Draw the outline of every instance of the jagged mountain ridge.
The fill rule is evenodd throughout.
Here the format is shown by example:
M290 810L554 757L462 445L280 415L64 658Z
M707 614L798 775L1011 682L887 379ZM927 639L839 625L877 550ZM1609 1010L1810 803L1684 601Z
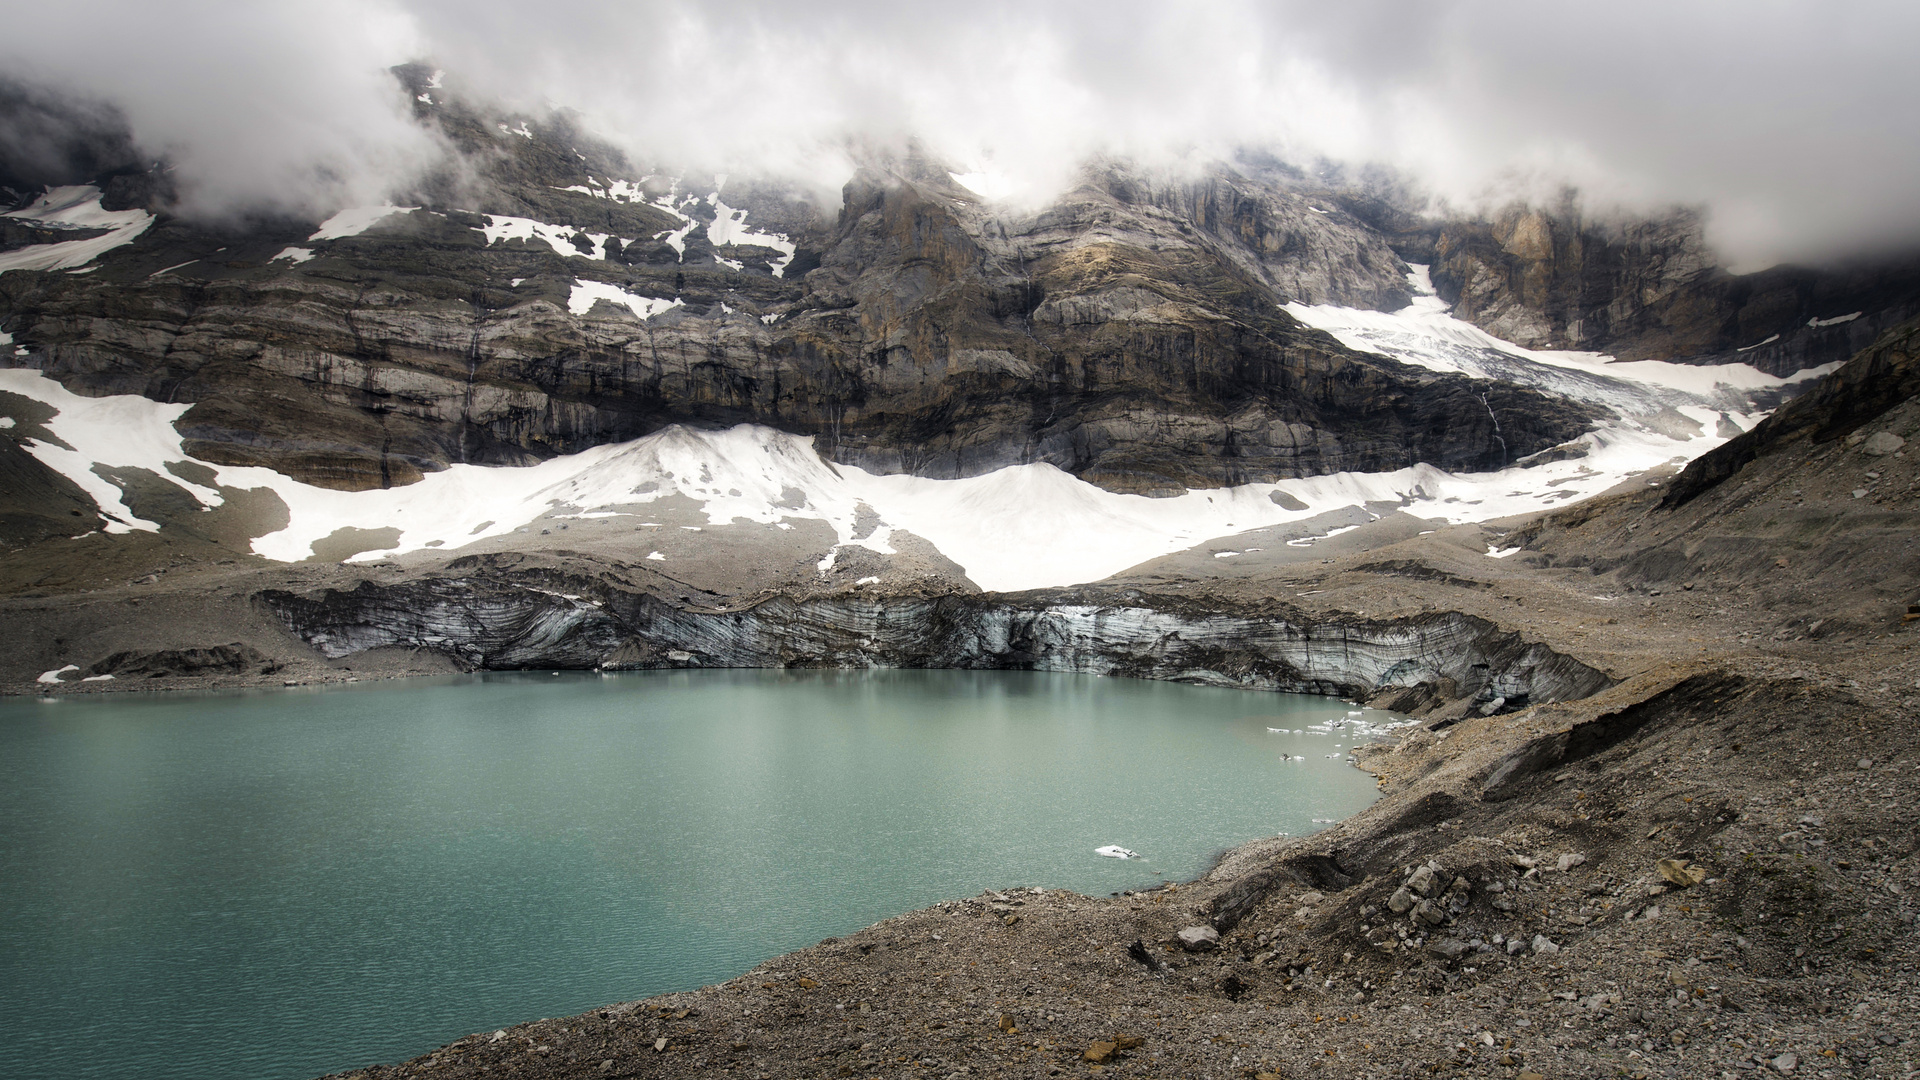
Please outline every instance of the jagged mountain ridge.
M611 175L620 164L566 123L494 120L462 105L420 102L428 121L442 124L482 183L429 177L420 209L352 235L312 241L309 222L263 222L235 235L168 218L88 275L0 274L4 327L27 352L17 358L82 391L197 403L179 423L195 456L226 464L262 464L329 487L400 485L451 462L515 464L641 435L678 420L718 425L752 421L819 437L828 456L883 470L956 477L1042 460L1115 490L1153 492L1428 462L1455 469L1498 465L1493 403L1509 447L1545 448L1580 432L1590 411L1521 390L1425 373L1348 350L1280 313L1277 297L1383 306L1405 301L1404 267L1381 239L1349 214L1223 169L1195 183L1158 182L1109 162L1043 213L1017 219L984 204L929 160L876 162L854 179L833 216L770 185ZM737 203L751 228L790 238L791 253L748 242L713 245L720 207ZM510 217L551 226L574 250L537 235L489 239L488 222ZM582 284L631 302L577 305ZM629 308L678 303L645 319Z
M498 116L444 95L424 67L400 70L418 116L460 149L460 167L422 180L413 211L331 238L308 222L258 221L220 232L169 216L91 271L0 273L0 324L24 351L15 357L84 393L128 393L195 404L178 423L194 456L221 464L264 465L319 485L352 489L403 485L450 463L522 464L686 422L718 426L750 421L816 437L828 457L880 471L967 477L1012 464L1048 462L1111 490L1152 494L1347 471L1385 471L1423 462L1454 470L1487 469L1575 437L1597 418L1593 408L1522 388L1423 370L1345 347L1280 310L1286 301L1394 310L1411 297L1400 251L1446 253L1433 275L1444 296L1472 249L1444 227L1423 241L1364 188L1256 161L1177 180L1108 160L1090 165L1079 184L1037 214L987 204L926 156L869 161L829 213L776 182L641 173L568 120ZM1540 298L1521 289L1512 303L1461 303L1462 312L1528 336L1512 310ZM160 205L166 187L119 177L107 205Z

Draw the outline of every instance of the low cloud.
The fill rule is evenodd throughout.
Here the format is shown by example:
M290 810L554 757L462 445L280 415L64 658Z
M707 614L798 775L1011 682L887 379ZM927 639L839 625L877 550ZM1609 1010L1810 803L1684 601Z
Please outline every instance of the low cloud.
M1294 159L1394 165L1452 207L1484 208L1577 185L1590 207L1653 210L1677 204L1706 206L1713 240L1737 264L1821 258L1920 239L1920 68L1906 56L1920 23L1913 4L1727 2L1558 5L1431 0L1349 4L1240 0L1200 6L1114 0L1098 3L755 2L511 3L499 0L349 0L333 4L48 6L12 15L0 60L18 76L118 106L144 147L174 159L193 206L307 208L378 199L437 158L442 149L411 120L385 68L418 57L446 67L451 88L531 112L566 106L638 160L783 173L830 188L846 175L852 150L915 138L966 169L994 169L1035 197L1054 191L1090 153L1119 153L1162 165L1201 162L1251 145Z

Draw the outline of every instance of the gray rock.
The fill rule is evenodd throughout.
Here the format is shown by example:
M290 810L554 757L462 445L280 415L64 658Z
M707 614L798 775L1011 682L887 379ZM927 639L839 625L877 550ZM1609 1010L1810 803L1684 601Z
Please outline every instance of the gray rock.
M1860 758L1857 763L1857 767L1862 770L1870 770L1873 766L1873 761L1869 758Z
M1468 951L1470 947L1465 943L1456 938L1450 937L1442 937L1431 941L1426 947L1428 951L1448 960L1454 960Z
M1184 928L1177 932L1177 937L1184 950L1195 952L1210 951L1218 947L1219 933L1212 926L1197 925Z
M1429 900L1423 900L1414 908L1413 916L1416 920L1430 926L1439 926L1446 922L1448 918L1446 911L1440 906Z
M548 580L497 566L408 580L366 582L351 590L329 589L306 595L268 589L257 596L290 629L331 659L384 647L419 648L454 656L476 668L779 667L797 662L940 668L994 668L1032 661L991 646L1017 636L1030 640L1035 650L1073 658L1078 671L1109 671L1122 666L1145 677L1165 677L1203 667L1223 648L1265 656L1290 677L1236 684L1250 689L1301 690L1304 680L1363 692L1389 671L1410 661L1462 682L1475 664L1490 665L1499 677L1524 682L1537 699L1573 699L1610 685L1606 674L1470 616L1451 615L1404 627L1329 620L1288 622L1250 616L1192 615L1135 602L1121 593L1098 615L1083 609L1062 610L1045 599L1008 603L1003 595L956 594L875 600L838 596L779 601L737 613L708 613L661 603L648 596L616 591L604 605L577 603L544 591ZM1231 901L1222 926L1237 920L1233 907L1264 899L1250 892ZM876 642L872 627L882 617L895 629ZM1328 651L1312 643L1332 637L1343 641L1343 649Z
M1508 955L1517 955L1524 951L1527 947L1526 943L1517 937L1506 941L1505 945L1505 949Z
M1531 945L1532 951L1537 955L1550 955L1558 953L1561 947L1543 935L1536 935L1533 939Z
M1880 431L1869 436L1860 447L1862 452L1871 456L1885 456L1900 450L1905 444L1905 440L1889 431Z
M1794 1072L1800 1062L1796 1053L1788 1052L1780 1055L1771 1060L1770 1065L1777 1071L1783 1074Z
M1566 872L1585 863L1587 857L1581 853L1567 853L1559 856L1556 863L1556 869L1561 872Z
M1322 893L1315 891L1310 891L1303 894L1298 898L1298 902L1303 906L1311 906L1322 902L1325 898Z
M1413 909L1417 901L1414 896L1404 885L1393 893L1388 902L1389 909L1396 914L1404 914Z
M1416 894L1422 897L1429 897L1435 892L1439 885L1438 877L1430 866L1420 866L1408 879L1406 887Z

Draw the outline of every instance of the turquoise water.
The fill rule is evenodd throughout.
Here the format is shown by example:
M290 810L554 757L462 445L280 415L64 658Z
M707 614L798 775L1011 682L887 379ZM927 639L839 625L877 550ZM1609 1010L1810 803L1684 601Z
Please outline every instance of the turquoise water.
M716 671L581 675L507 675L225 695L133 694L0 702L0 1076L294 1078L412 1056L472 1032L728 979L769 957L941 899L1028 884L1097 894L1201 874L1223 847L1354 813L1373 799L1371 779L1331 755L1342 736L1277 733L1342 716L1343 702L1142 681L1034 673ZM1095 856L1108 843L1134 849L1141 861Z

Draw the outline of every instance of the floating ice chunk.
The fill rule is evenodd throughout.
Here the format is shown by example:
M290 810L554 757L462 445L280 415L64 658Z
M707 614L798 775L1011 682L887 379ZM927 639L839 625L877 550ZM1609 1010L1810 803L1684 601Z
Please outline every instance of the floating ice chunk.
M1136 852L1117 845L1109 845L1095 849L1095 854L1105 857L1123 859L1136 859L1141 857Z
M81 670L77 665L69 664L60 668L44 672L37 677L36 682L42 684L57 684L62 681L61 676L68 672Z
M410 213L420 208L389 205L367 207L351 207L340 211L322 223L316 232L309 236L309 242L345 238L359 235L380 221L393 214Z

